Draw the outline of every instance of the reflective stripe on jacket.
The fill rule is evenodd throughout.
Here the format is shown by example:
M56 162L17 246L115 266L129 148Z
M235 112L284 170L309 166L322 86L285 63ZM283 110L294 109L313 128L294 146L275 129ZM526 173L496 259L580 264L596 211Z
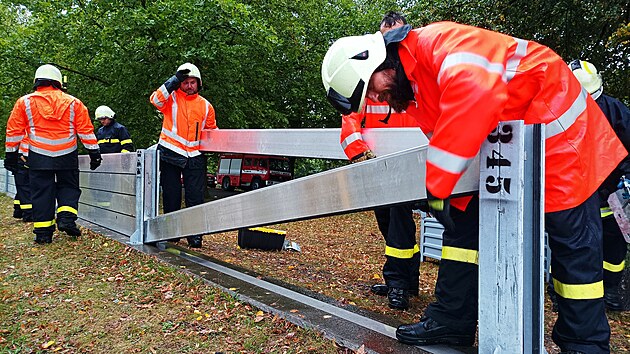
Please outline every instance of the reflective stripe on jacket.
M179 89L169 93L165 86L164 84L151 95L150 102L164 115L163 124L159 140L159 144L172 151L185 157L199 156L201 129L216 129L215 112L213 106L205 99L197 94L189 95Z
M86 149L98 149L97 141L94 132L94 128L89 117L87 108L80 100L59 90L52 87L39 87L36 91L18 99L9 118L7 125L6 151L17 151L19 143L24 137L28 135L30 146L30 151L52 158L66 155L77 150L77 135Z
M564 61L550 49L537 43L478 28L450 22L441 22L413 30L400 42L399 53L404 69L416 92L420 119L434 128L427 156L426 186L437 198L445 198L450 195L456 183L479 150L483 142L499 121L522 120L527 124L546 123L546 189L545 212L565 210L580 204L596 191L600 184L627 154L595 102L583 89Z

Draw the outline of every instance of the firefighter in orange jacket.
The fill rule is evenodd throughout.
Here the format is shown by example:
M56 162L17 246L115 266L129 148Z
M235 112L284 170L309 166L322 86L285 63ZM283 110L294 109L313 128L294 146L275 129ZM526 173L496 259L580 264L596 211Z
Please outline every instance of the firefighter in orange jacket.
M390 207L380 208L374 210L375 215L379 229L386 242L385 252L386 260L383 266L383 277L386 284L375 284L369 290L378 295L387 295L389 307L402 310L407 309L409 305L409 296L418 295L419 270L420 262L419 248L416 241L416 225L413 218L412 203ZM366 107L363 114L353 113L342 116L341 137L341 145L351 162L360 162L375 157L369 147L363 139L361 133L362 125L366 128L411 127L417 127L418 125L413 117L405 113L393 112L389 105L368 100Z
M366 97L378 101L385 101L397 111L413 105L421 112L417 117L434 128L427 154L426 180L427 198L433 214L445 226L444 241L449 253L441 262L435 294L437 301L429 305L420 322L398 327L396 335L401 342L416 345L442 343L473 345L477 319L477 241L466 241L456 235L461 230L451 212L449 198L454 186L478 152L484 140L500 121L523 120L528 124L546 124L545 222L553 255L554 283L559 294L559 315L551 336L563 352L586 353L608 353L610 332L603 303L602 241L597 188L627 154L597 105L581 86L562 59L550 49L537 43L482 29L450 22L439 22L413 30L408 26L382 33L340 39L331 46L323 61L322 76L329 102L343 114L362 110ZM471 248L458 246L460 242Z
M164 116L163 124L158 144L158 148L160 152L160 178L163 191L163 208L165 213L176 211L181 208L181 200L182 178L185 191L185 205L189 207L203 203L204 189L204 181L206 177L206 157L200 151L200 137L202 129L217 129L214 107L204 98L197 94L203 85L199 69L191 63L185 63L178 68L176 74L169 79L151 95L150 101ZM192 236L187 238L188 244L192 247L198 248L202 246L202 236Z
M28 163L34 226L35 242L40 244L51 243L56 223L58 229L72 236L79 236L81 232L76 225L78 202L80 196L77 141L77 134L90 155L90 167L93 171L100 165L101 159L93 127L86 106L78 99L61 91L62 74L56 67L47 64L39 67L35 73L34 86L35 91L18 99L7 122L6 137L6 163L13 167L18 162L18 146L26 135L29 141ZM57 203L56 216L55 221L55 203Z

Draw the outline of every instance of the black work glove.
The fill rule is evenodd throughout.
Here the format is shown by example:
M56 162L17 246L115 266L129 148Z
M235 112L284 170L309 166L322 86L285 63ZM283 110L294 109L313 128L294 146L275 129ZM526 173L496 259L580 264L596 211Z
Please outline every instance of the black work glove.
M188 74L190 73L190 69L185 69L177 71L175 75L176 77L180 82L180 83L184 81L188 78Z
M15 152L6 152L5 156L4 165L5 169L15 174L17 172L18 168L18 153L17 151Z
M90 170L94 170L100 166L101 164L102 158L99 150L91 150L87 153L89 153L90 161Z
M450 215L450 197L445 199L440 199L433 196L427 188L427 201L429 208L431 214L443 225L446 230L453 232L455 231L455 225Z

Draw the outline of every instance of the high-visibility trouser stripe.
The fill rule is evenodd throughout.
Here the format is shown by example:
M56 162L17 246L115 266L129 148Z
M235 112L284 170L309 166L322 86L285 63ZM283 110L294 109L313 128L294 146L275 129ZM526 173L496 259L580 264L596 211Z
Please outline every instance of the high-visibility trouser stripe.
M447 246L442 246L442 254L441 258L444 260L448 260L461 262L466 263L478 264L478 251L474 250L453 247Z
M20 205L20 201L16 199L14 199L14 205Z
M385 114L385 115L389 113L391 108L389 105L371 105L367 104L365 109L365 113L368 114Z
M594 283L584 284L565 284L561 282L554 278L553 280L554 288L557 294L567 299L581 300L594 299L602 298L604 294L604 290L603 281L599 281Z
M189 152L173 144L162 139L160 139L158 143L163 146L183 156L188 157L192 157L199 156L201 153L197 150L196 150Z
M124 149L123 149L122 148L121 153L127 153L131 151Z
M603 263L603 268L608 271L611 272L617 273L623 271L625 267L625 260L620 263L621 264L616 265L609 263L605 261Z
M416 243L412 249L400 249L388 246L385 247L385 255L388 256L401 259L408 259L412 258L415 254L419 252L419 247Z
M168 137L175 140L181 144L187 147L195 148L201 145L199 140L193 141L189 141L174 133L164 128L163 127L161 132L165 134Z
M341 143L342 149L344 150L349 146L356 141L361 140L362 140L362 134L358 132L355 132L344 139Z
M28 210L32 209L32 204L21 204L20 207L20 209L24 210Z
M613 212L610 207L604 207L600 208L600 214L601 218L608 217L606 216L613 215Z
M43 228L50 227L54 225L55 225L55 220L50 220L52 221L48 221L34 222L34 228Z
M77 145L75 143L74 145L66 149L61 150L57 151L52 151L33 146L30 147L30 150L37 153L47 156L52 157L56 157L60 156L65 155L74 151L77 149Z
M78 215L78 211L76 209L69 206L62 206L58 208L56 212L58 213L63 212L68 212L72 213L76 215Z
M121 143L119 144L123 145L132 143L132 140L130 139L126 139L119 142ZM117 138L116 140L118 140Z
M579 94L569 108L555 120L546 124L545 133L547 139L555 136L567 130L576 122L578 118L587 108L587 97L588 93L582 88Z
M463 173L473 161L474 157L470 158L463 157L430 145L427 152L427 162L429 162L441 169L450 173L455 174Z

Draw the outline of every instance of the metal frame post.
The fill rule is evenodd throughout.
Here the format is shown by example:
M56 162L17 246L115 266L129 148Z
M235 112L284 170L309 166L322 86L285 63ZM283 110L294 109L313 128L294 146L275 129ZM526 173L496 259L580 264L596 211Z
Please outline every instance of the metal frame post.
M135 207L135 218L136 230L130 237L129 244L134 245L142 244L144 240L144 222L145 200L145 150L136 150L137 158L136 163L137 161L135 184L135 192L136 190L135 199L136 204Z
M544 353L543 322L543 250L544 152L543 125L526 125L521 121L502 122L488 137L481 150L480 159L480 238L479 263L479 353Z

